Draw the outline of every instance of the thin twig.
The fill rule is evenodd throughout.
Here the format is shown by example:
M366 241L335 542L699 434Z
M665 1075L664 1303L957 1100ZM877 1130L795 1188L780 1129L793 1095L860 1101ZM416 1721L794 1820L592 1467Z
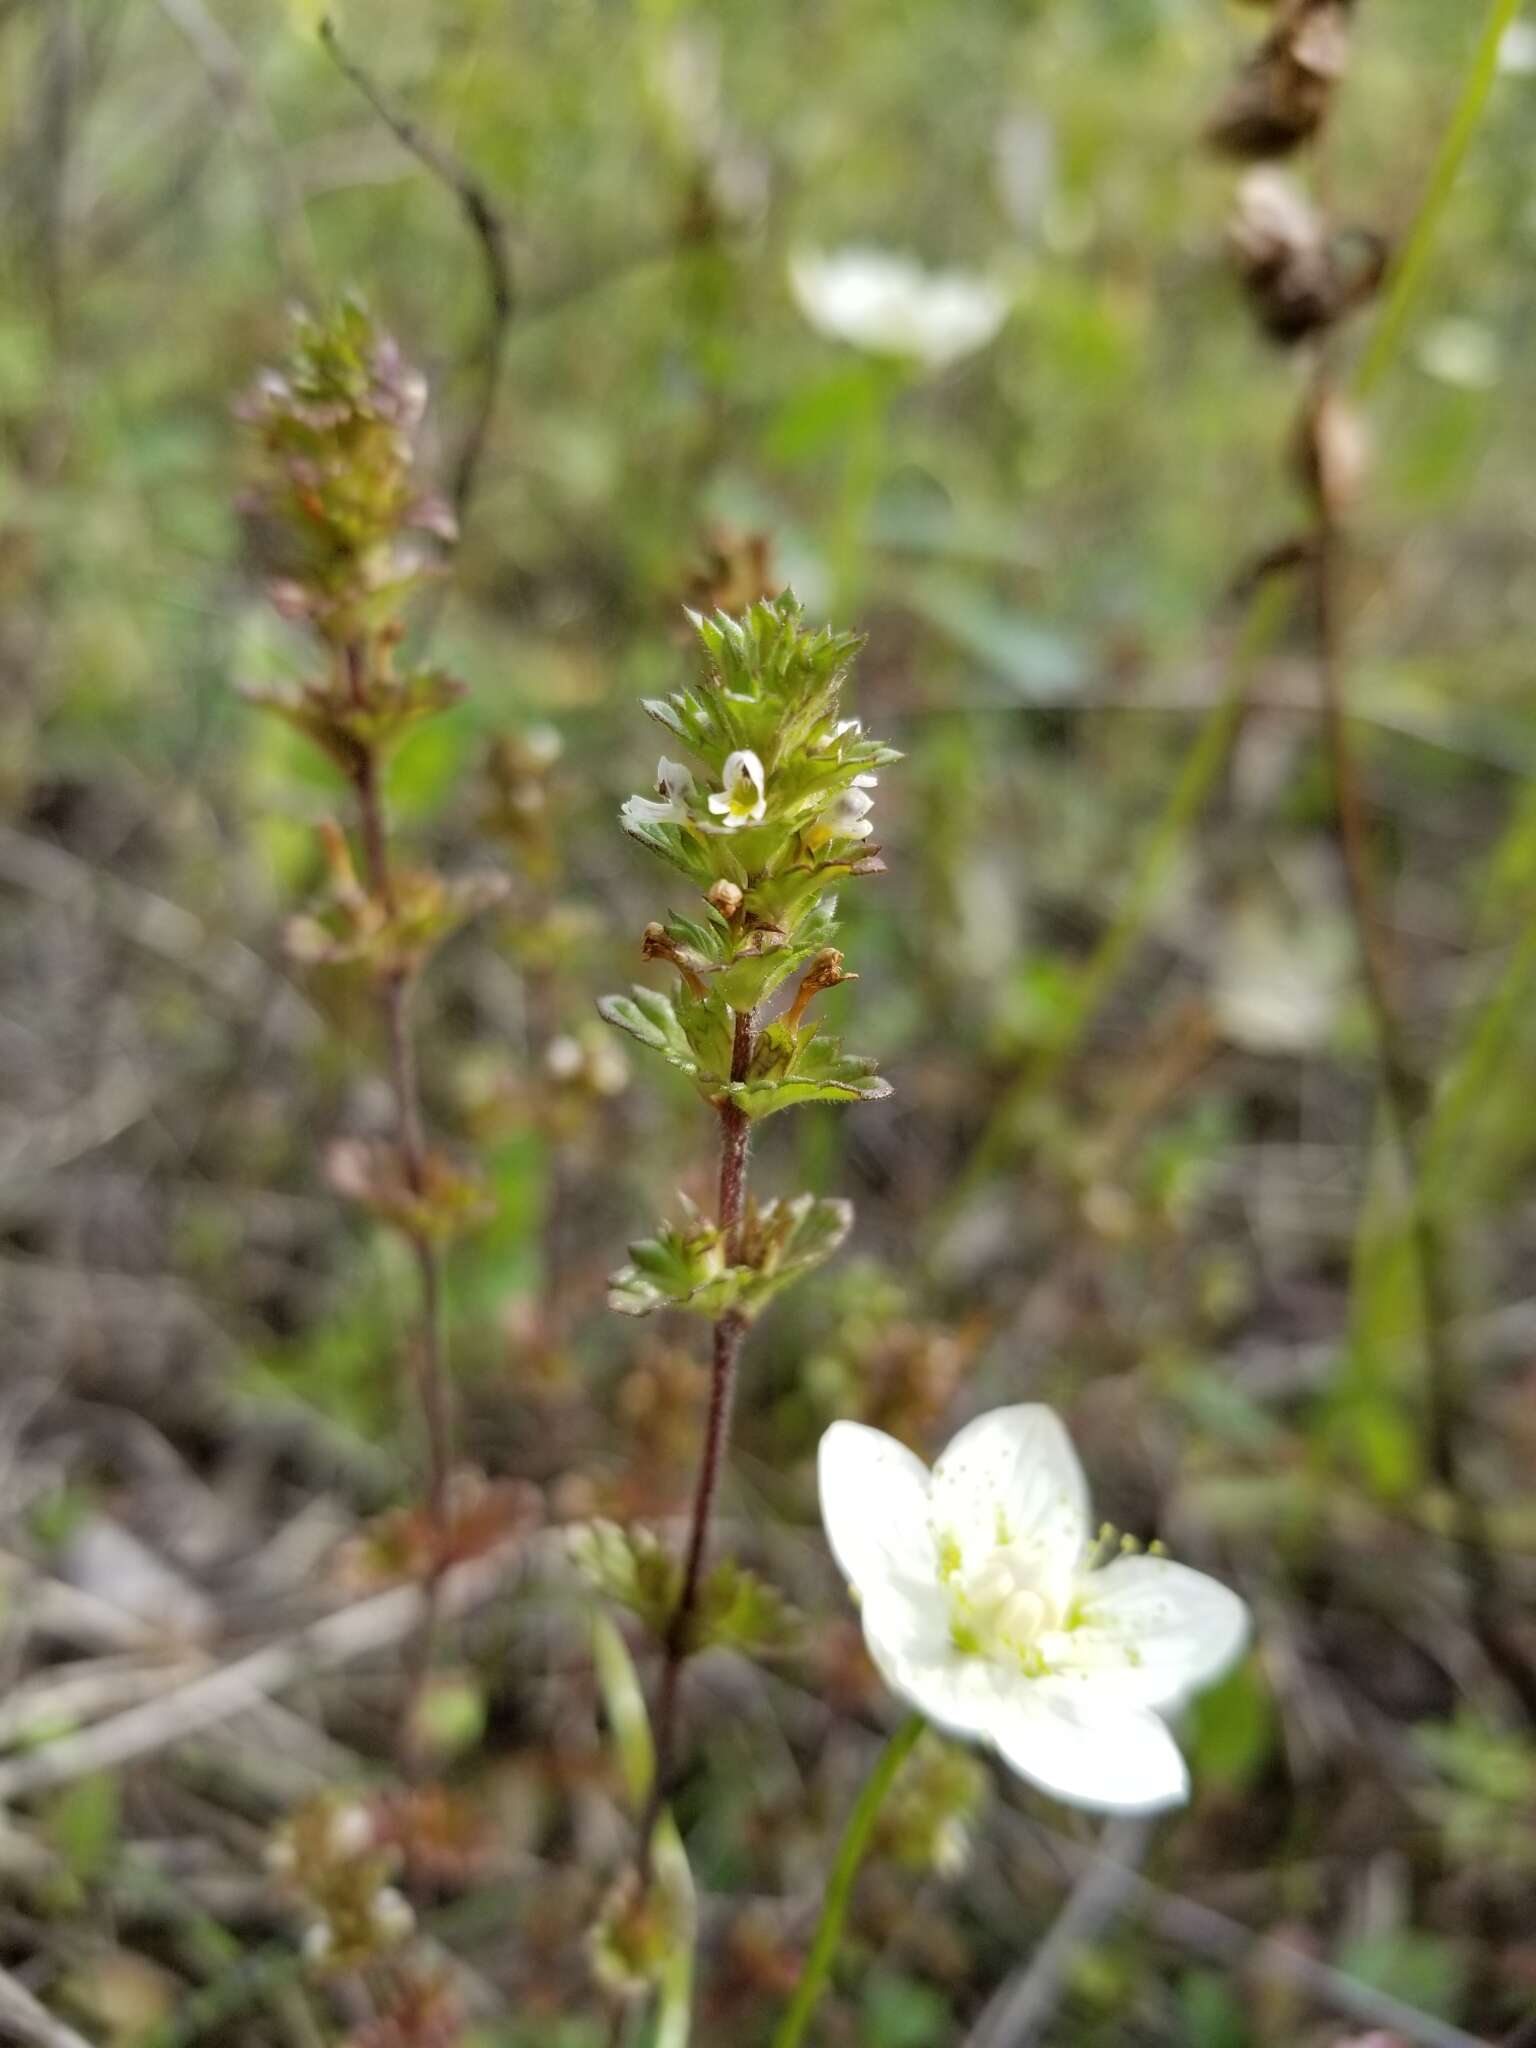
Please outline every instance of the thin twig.
M98 917L125 941L175 966L235 1011L246 1017L270 1005L286 1043L303 1048L313 1044L319 1029L318 1015L296 988L245 945L216 935L188 909L88 862L52 841L0 824L0 885L22 890L68 916Z
M215 99L232 118L231 126L244 128L254 153L263 159L271 234L279 266L293 287L316 273L314 250L309 239L302 204L289 172L282 140L247 65L239 45L199 0L154 0L157 7L189 44L200 65Z
M423 1229L408 1234L418 1277L421 1306L415 1379L427 1455L429 1519L440 1540L446 1530L455 1434L455 1418L444 1331L441 1255L435 1240ZM427 1192L428 1162L415 1042L409 1012L414 977L402 967L387 974L381 990L402 1161L409 1186L418 1198ZM377 750L367 746L360 756L356 787L368 884L391 915L398 901ZM429 1679L437 1630L441 1563L427 1575L422 1623L410 1654L408 1678L399 1730L399 1757L408 1768L417 1764L419 1706ZM370 658L367 646L358 642L348 649L348 664L356 669Z
M455 155L391 102L360 64L342 46L329 16L320 21L320 39L342 75L354 86L403 147L454 196L480 248L486 281L487 316L478 356L478 396L453 470L450 497L460 529L465 523L492 428L506 343L516 304L507 222L478 177Z
M0 1761L0 1803L153 1754L250 1709L308 1674L340 1668L370 1654L400 1644L419 1626L428 1598L421 1587L409 1585L389 1590L335 1612L185 1684L163 1696L29 1752ZM494 1594L503 1582L512 1549L456 1567L443 1578L441 1603L445 1613L465 1612Z
M713 1512L729 1441L738 1360L747 1325L741 1314L730 1310L714 1324L709 1402L680 1593L666 1634L654 1722L656 1763L652 1787L640 1833L640 1870L648 1876L656 1823L669 1797L675 1760L678 1695L682 1668L689 1655ZM730 1265L739 1260L741 1224L745 1206L750 1120L732 1099L720 1105L721 1144L718 1223L723 1234L725 1262ZM734 1015L731 1079L737 1083L748 1077L754 1044L754 1013L745 1010Z
M1116 1864L1116 1876L1124 1882L1124 1906L1142 1920L1156 1939L1213 1963L1233 1977L1290 1984L1320 2008L1358 2024L1383 2029L1418 2048L1487 2048L1485 2043L1455 2025L1421 2011L1279 1939L1258 1932L1212 1908L1169 1891L1136 1872ZM1111 1861L1104 1850L1087 1847L1053 1831L1043 1830L1020 1814L1007 1815L1017 1843L1039 1858L1042 1834L1052 1854L1076 1876Z
M81 2035L52 2015L9 1973L0 1970L0 2037L12 2039L28 2048L91 2048L91 2044Z
M1115 1922L1131 1901L1137 1868L1151 1843L1153 1828L1145 1819L1113 1822L1105 1832L1102 1856L1083 1866L1060 1913L1028 1962L1011 1975L994 1995L967 2036L964 2048L1029 2048L1049 2026L1069 1986L1070 1975L1082 1952L1093 1945Z

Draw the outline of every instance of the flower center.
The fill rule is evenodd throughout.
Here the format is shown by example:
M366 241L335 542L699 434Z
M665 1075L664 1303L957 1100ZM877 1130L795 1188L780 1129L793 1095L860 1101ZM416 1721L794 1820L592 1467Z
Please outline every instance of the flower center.
M1061 1590L1053 1583L1048 1561L1038 1550L1016 1545L995 1547L971 1569L960 1559L946 1575L951 1602L951 1637L963 1653L1018 1665L1032 1675L1043 1675L1046 1667L1041 1638L1062 1627L1065 1620Z

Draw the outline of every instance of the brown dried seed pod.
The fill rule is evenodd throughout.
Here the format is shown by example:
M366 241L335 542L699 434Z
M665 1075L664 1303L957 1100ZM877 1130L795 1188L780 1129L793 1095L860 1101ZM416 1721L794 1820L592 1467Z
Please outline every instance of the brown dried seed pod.
M1330 520L1342 519L1356 500L1368 466L1368 441L1361 416L1334 392L1325 392L1310 399L1298 422L1293 441L1293 461L1299 481L1314 505Z
M1387 249L1383 238L1359 228L1334 236L1299 188L1278 168L1263 165L1249 172L1240 183L1237 207L1229 227L1228 241L1254 316L1266 334L1283 345L1294 344L1332 325L1376 291L1385 267Z
M1333 91L1348 65L1350 14L1343 0L1289 0L1277 10L1276 26L1238 73L1204 131L1208 144L1219 152L1246 160L1259 160L1287 155L1315 134L1331 104Z

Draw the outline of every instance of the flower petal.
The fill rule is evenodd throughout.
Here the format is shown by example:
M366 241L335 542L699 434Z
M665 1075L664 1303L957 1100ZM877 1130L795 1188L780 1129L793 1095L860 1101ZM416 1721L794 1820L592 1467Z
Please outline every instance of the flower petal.
M1041 1681L1016 1692L991 1733L999 1752L1019 1774L1050 1795L1073 1805L1100 1811L1151 1812L1185 1802L1189 1791L1188 1770L1172 1736L1158 1716L1145 1710L1090 1714L1056 1682Z
M865 1639L874 1663L888 1686L937 1725L954 1735L988 1740L1003 1708L1004 1685L997 1667L986 1660L961 1653L952 1640L950 1607L936 1582L908 1581L877 1588L862 1601L861 1618Z
M1163 1557L1129 1556L1081 1578L1077 1596L1078 1625L1062 1637L1062 1662L1100 1690L1142 1707L1170 1709L1213 1682L1240 1656L1250 1629L1245 1602L1219 1581Z
M929 1504L930 1473L922 1461L895 1438L863 1424L844 1421L833 1423L820 1441L818 1480L823 1521L834 1556L848 1581L865 1600L891 1585L900 1585L915 1596L919 1588L940 1597Z
M932 1496L935 1527L958 1540L963 1553L984 1552L1001 1543L1038 1546L1058 1561L1076 1563L1086 1547L1090 1510L1086 1480L1066 1430L1054 1412L1041 1404L1022 1404L990 1412L972 1422L955 1437L938 1460L933 1473Z
M666 822L676 819L675 807L671 800L659 801L636 794L627 799L621 808L621 818L633 822Z

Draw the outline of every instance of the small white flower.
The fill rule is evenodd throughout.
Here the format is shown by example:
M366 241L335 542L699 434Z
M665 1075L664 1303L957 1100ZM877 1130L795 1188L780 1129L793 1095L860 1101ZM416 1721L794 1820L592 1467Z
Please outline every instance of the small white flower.
M530 765L542 768L552 767L561 757L563 750L563 739L558 729L548 724L537 724L524 729L519 736L522 750Z
M1473 319L1451 317L1432 325L1422 338L1417 351L1420 366L1438 381L1468 390L1481 391L1493 388L1500 381L1501 367L1499 340L1495 332Z
M911 358L936 371L985 346L998 332L1008 312L1009 298L999 287L981 278L960 272L932 273L903 256L868 247L852 246L830 253L803 252L790 262L790 283L799 308L809 324L827 336L874 353Z
M686 822L688 818L688 803L695 793L694 777L686 766L662 757L658 764L656 783L659 800L636 795L630 797L621 808L621 818L627 822Z
M812 743L810 751L816 754L828 752L845 737L862 735L862 720L852 718L836 722L829 731Z
M416 1923L413 1909L402 1893L393 1887L387 1886L380 1889L371 1902L370 1917L373 1927L380 1940L392 1943L403 1941L413 1932Z
M935 1872L941 1877L953 1879L961 1875L969 1864L972 1845L970 1831L963 1821L954 1816L949 1816L941 1823L934 1840L932 1861Z
M328 1957L335 1945L333 1932L328 1922L321 1921L312 1924L306 1929L302 1942L302 1953L310 1963L320 1963Z
M819 829L836 838L861 840L870 836L873 827L868 816L874 802L863 785L873 784L877 778L861 776L824 811L820 814L816 822Z
M373 1817L365 1806L357 1802L350 1802L337 1807L331 1814L327 1829L327 1843L331 1856L339 1860L351 1860L364 1854L374 1846L376 1837Z
M730 830L761 821L766 813L765 774L761 759L752 750L736 750L727 757L723 770L724 791L711 794L708 799L708 811L723 820L723 829Z
M992 1745L1023 1777L1064 1802L1106 1811L1153 1811L1187 1798L1188 1771L1164 1719L1231 1665L1247 1638L1247 1609L1227 1588L1199 1573L1157 1556L1124 1555L1096 1570L1085 1479L1065 1428L1047 1407L1021 1404L980 1417L956 1437L931 1470L896 1440L861 1424L835 1423L822 1439L819 1470L822 1512L832 1549L859 1602L866 1643L886 1682L939 1727Z
M550 1040L545 1049L545 1067L552 1079L569 1083L581 1074L586 1063L586 1055L580 1042L571 1034L560 1034Z

